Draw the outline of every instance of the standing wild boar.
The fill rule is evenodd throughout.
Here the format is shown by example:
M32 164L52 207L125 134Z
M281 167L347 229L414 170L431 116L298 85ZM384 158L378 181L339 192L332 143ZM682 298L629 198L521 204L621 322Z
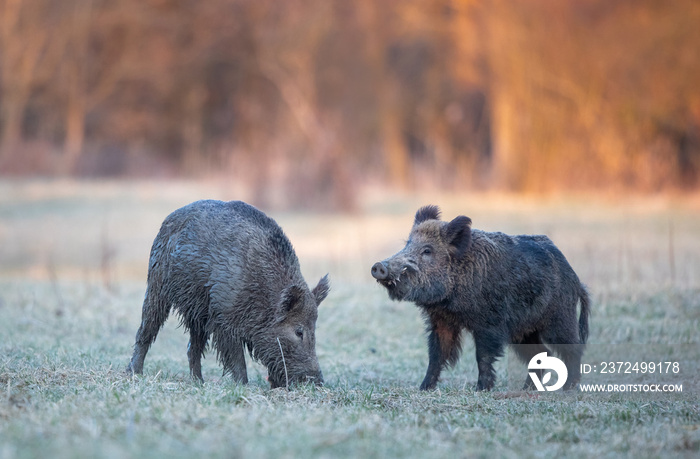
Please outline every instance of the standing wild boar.
M181 322L189 332L190 340L187 353L192 376L202 381L201 362L210 336L224 370L240 383L248 383L244 352L246 347L252 357L266 366L269 374L268 379L273 388L296 382L312 381L320 385L323 381L315 350L315 329L318 306L328 294L329 284L327 274L311 292L301 274L298 260L290 242L276 222L254 207L239 201L226 202L205 200L195 202L175 211L165 219L151 249L147 288L143 305L142 320L136 336L133 356L126 371L141 374L146 354L173 307L179 313Z
M564 256L546 236L512 236L501 233L490 233L471 228L471 219L462 215L449 222L439 221L439 209L435 206L426 206L417 211L408 242L403 250L372 267L371 273L388 291L390 298L415 302L421 309L426 319L430 362L420 389L434 389L444 366L456 364L461 350L461 332L464 328L472 333L475 343L478 372L477 390L490 390L496 381L493 364L503 353L505 344L523 344L528 346L512 346L520 359L528 363L535 355L548 350L545 343L561 356L567 368L568 376L565 388L572 389L580 380L580 361L588 334L589 299L586 290ZM582 305L580 315L576 317L578 302ZM525 387L533 387L529 379Z

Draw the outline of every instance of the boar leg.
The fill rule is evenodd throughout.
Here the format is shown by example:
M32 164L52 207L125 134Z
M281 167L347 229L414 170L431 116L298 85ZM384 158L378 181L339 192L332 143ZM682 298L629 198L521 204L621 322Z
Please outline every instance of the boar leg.
M164 301L160 301L153 299L149 288L143 303L142 314L142 321L136 335L133 355L129 365L126 369L127 373L140 374L142 373L145 357L150 347L155 340L158 333L167 319L170 312L171 305Z
M230 373L235 381L241 384L247 384L248 382L244 351L245 346L241 341L233 339L231 333L225 335L222 331L214 331L212 335L212 344L216 347L218 358L222 365L224 374Z
M527 365L535 355L544 352L548 352L548 350L542 343L539 332L535 331L527 335L518 343L517 343L512 347L517 356ZM531 378L527 375L523 390L534 390L536 388ZM544 372L542 369L531 370L536 372L541 381Z
M568 378L566 383L563 388L565 390L570 390L575 388L579 383L581 376L580 371L581 359L583 352L584 345L580 344L576 344L572 345L564 346L566 348L560 351L568 372Z
M491 390L495 383L495 371L492 364L503 354L504 342L501 336L493 334L483 333L474 333L474 338L476 350L476 357L478 368L478 379L476 389L477 391L486 390Z
M574 389L580 380L580 367L581 359L585 346L581 342L579 335L578 326L574 316L561 318L557 327L551 327L547 330L543 331L543 337L550 345L560 356L567 368L568 375L566 383L562 389L566 390Z
M567 368L568 375L567 380L563 388L565 390L569 390L574 389L580 380L580 371L581 359L584 348L583 344L575 343L577 344L560 344L552 345L563 360Z
M227 354L227 362L222 362L225 368L231 373L234 380L241 384L247 384L248 382L246 365L244 351L244 345L240 343L234 346L231 352Z
M458 360L461 350L461 329L455 317L445 311L433 311L429 313L428 322L428 331L429 365L424 379L420 387L421 390L429 390L434 389L437 384L441 372L444 367L448 365L454 365Z
M190 340L187 352L191 375L196 379L203 383L203 379L201 371L201 359L205 351L208 338L206 331L201 329L201 327L190 327Z

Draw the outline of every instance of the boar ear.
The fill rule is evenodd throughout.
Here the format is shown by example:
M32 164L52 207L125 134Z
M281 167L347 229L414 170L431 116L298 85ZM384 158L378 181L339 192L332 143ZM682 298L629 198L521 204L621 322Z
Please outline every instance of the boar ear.
M471 244L471 219L465 216L458 216L446 225L443 230L443 234L446 241L453 246L453 253L457 258L461 258L468 250Z
M420 208L416 213L414 221L414 225L417 225L427 220L438 220L440 216L440 211L438 207L433 205L429 205Z
M330 288L329 277L327 273L323 278L322 277L316 287L311 291L316 301L317 306L326 298L329 292Z
M298 305L299 305L304 295L304 290L300 287L296 285L292 285L284 289L282 293L281 306L282 312L287 313L291 312Z

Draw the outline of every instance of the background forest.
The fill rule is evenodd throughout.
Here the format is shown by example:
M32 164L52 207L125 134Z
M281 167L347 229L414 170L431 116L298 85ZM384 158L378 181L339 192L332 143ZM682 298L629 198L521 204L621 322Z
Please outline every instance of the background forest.
M0 459L49 458L265 458L626 457L700 458L700 0L0 0L0 403ZM591 298L590 336L583 363L592 366L605 362L668 362L678 373L585 373L583 384L671 384L673 393L519 391L528 371L510 351L497 364L497 386L492 392L475 392L478 375L473 339L466 334L460 362L443 372L437 391L419 391L429 358L421 313L410 302L393 302L370 274L371 265L402 249L419 206L439 204L445 221L466 214L478 230L549 235L588 288ZM203 365L204 385L190 380L185 330L171 316L148 355L142 377L124 374L140 322L152 242L170 212L198 199L245 200L277 220L293 244L305 279L313 283L328 272L333 286L317 315L316 347L325 385L270 390L265 367L246 357L250 384L240 386L224 375L211 346Z
M357 186L378 184L398 189L435 188L446 190L497 189L534 192L602 190L646 192L694 190L700 183L700 3L693 1L485 1L463 0L408 1L214 0L0 0L0 176L154 177L225 177L252 190L253 203L296 207L353 208Z

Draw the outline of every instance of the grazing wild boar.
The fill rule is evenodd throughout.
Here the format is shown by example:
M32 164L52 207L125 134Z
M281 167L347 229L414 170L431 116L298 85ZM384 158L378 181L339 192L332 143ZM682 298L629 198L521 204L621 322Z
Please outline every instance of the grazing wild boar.
M505 344L527 344L512 347L519 358L527 363L536 355L548 350L545 344L563 358L568 372L567 389L574 388L580 378L580 362L588 333L589 299L585 288L563 255L547 236L512 236L497 232L485 232L471 228L471 219L460 215L450 222L439 221L439 209L435 206L426 206L417 211L408 242L403 250L372 267L371 273L387 290L391 299L411 301L421 308L426 321L428 335L429 363L426 375L420 387L424 390L435 388L443 367L455 364L461 351L461 330L470 331L474 338L478 368L477 390L490 390L496 381L493 364L503 353ZM578 302L581 306L580 316L576 317ZM532 381L527 380L526 387L533 388Z
M201 363L210 335L224 374L230 373L237 382L248 383L244 350L268 368L268 380L273 388L307 380L321 385L323 380L315 349L315 330L318 306L328 294L329 282L326 274L311 292L301 274L298 259L290 242L276 222L254 207L239 201L227 202L204 200L192 203L173 212L165 219L151 249L146 293L143 305L142 320L136 336L133 356L126 371L141 374L145 357L172 308L178 312L181 322L189 332L190 339L187 352L191 375L202 382Z

